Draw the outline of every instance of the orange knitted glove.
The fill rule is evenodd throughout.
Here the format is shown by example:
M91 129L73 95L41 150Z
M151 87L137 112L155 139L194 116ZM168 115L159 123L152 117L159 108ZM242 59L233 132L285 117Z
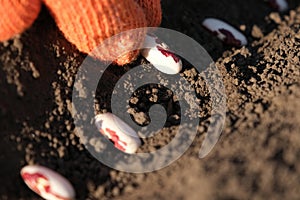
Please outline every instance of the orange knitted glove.
M81 51L85 53L89 53L103 41L108 38L121 32L135 28L146 27L154 27L159 26L161 19L161 13L160 0L54 0L43 0L43 3L48 7L58 26L68 40L76 46ZM17 34L21 33L32 24L38 15L41 7L41 0L0 0L0 11L1 15L0 22L0 41L6 40ZM101 54L94 54L95 57L102 60L111 60L115 57L114 53L119 46L113 43L105 52L101 51ZM133 37L131 36L126 37L124 42L128 46L135 47L137 50L143 42L145 32ZM134 51L121 56L115 62L120 65L127 64L137 57L139 51Z

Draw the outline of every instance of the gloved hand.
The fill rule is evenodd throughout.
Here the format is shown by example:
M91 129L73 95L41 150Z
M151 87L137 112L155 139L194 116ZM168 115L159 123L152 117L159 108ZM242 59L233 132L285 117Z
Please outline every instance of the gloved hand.
M41 8L43 2L49 10L56 22L59 29L63 32L64 36L80 50L85 53L89 53L103 41L108 38L121 32L135 28L146 27L154 27L159 26L161 19L161 11L160 0L0 0L0 41L4 41L22 32L32 24L37 17ZM139 51L134 51L121 56L115 62L120 65L128 64L138 56ZM138 48L144 40L145 33L141 33L136 37L125 37L125 43ZM102 60L111 60L111 57L118 47L114 44L105 49L106 53L93 55Z

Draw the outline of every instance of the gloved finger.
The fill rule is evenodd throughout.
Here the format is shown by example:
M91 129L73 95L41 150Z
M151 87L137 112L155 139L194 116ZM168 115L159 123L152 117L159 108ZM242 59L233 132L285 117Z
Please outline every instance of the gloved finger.
M32 24L37 17L41 8L41 0L21 0L23 1L17 0L0 0L0 11L1 15L0 20L0 41L4 41L9 39L15 35L20 33L22 32Z
M65 37L81 51L89 54L106 39L127 30L148 26L144 12L144 10L133 0L69 0L68 1L62 0L43 0L51 12L60 30L64 33ZM101 60L110 61L114 60L116 55L115 53L120 47L119 41L114 41L105 49L99 49L93 52L93 56ZM145 33L141 33L134 36L125 34L122 38L122 43L125 49L129 47L139 48L143 42ZM120 56L116 62L121 65L123 65L131 61L136 58L139 52L138 51L134 51Z
M147 25L150 27L156 27L160 25L162 18L162 13L160 0L135 0L143 9L146 16L146 19L148 23Z

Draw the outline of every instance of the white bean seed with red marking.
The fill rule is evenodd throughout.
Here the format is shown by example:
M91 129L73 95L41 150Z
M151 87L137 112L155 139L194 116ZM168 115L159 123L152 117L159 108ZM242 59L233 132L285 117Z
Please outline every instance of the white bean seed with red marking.
M277 10L281 12L283 12L289 9L287 8L289 7L287 1L285 0L269 0L269 2L271 6L272 7Z
M95 120L95 124L99 131L114 143L115 147L120 150L126 153L132 154L135 153L141 144L141 142L139 138L137 133L128 125L119 118L113 114L111 113L103 113L105 114L100 114L96 115Z
M180 58L172 52L166 44L159 40L156 36L147 34L145 38L144 45L145 47L149 47L150 48L146 48L141 51L142 56L146 58L152 65L160 71L167 74L176 74L180 72L182 68L182 62Z
M48 168L42 166L36 165L29 165L24 167L23 167L20 174L27 186L32 190L43 198L49 200L73 200L75 197L75 193L74 189L69 181L65 178L56 172Z
M211 32L219 38L220 40L229 45L236 46L240 47L241 46L247 45L247 40L245 36L235 28L232 26L218 19L212 18L208 18L203 21L202 25Z

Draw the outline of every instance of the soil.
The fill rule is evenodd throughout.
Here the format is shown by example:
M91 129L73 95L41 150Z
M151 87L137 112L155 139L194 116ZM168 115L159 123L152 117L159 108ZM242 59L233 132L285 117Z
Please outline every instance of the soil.
M76 72L86 55L81 53L63 37L45 7L31 28L22 34L6 42L0 44L0 92L2 96L0 103L0 132L3 137L1 141L0 199L24 199L42 199L26 187L19 174L20 169L27 164L38 164L46 166L64 175L73 185L77 194L76 199L215 199L223 200L230 199L300 199L300 169L300 138L299 134L300 126L300 59L300 0L288 1L291 9L284 13L277 13L266 2L257 0L248 1L228 0L184 0L162 1L163 13L162 27L179 31L191 37L201 44L213 58L222 75L227 97L226 123L219 141L210 154L203 159L199 159L198 154L205 131L209 123L210 109L210 99L202 98L201 105L204 111L200 116L199 132L191 146L185 154L169 166L156 172L141 174L135 174L117 171L102 164L90 154L75 133L71 110L72 89ZM201 21L207 17L216 17L228 22L241 30L248 39L248 45L241 48L234 48L224 45L201 26ZM136 93L130 102L133 109L129 111L140 124L147 123L146 109L141 108L157 103L168 104L171 95L166 89L149 86L144 92ZM116 81L137 63L146 63L140 57L136 62L123 68L112 66L101 86L103 93L97 97L99 101L97 105L100 112L104 112L110 109L109 102L112 87L110 83ZM174 135L172 131L178 124L178 115L176 102L171 101L172 107L175 111L169 110L168 124L154 140L145 140L140 151L152 151L160 148L169 142ZM208 91L202 88L201 79L195 79L192 83L198 94L203 97L209 96ZM193 72L187 68L182 74L193 79ZM143 96L147 102L141 105L137 103ZM160 96L160 92L167 93Z

